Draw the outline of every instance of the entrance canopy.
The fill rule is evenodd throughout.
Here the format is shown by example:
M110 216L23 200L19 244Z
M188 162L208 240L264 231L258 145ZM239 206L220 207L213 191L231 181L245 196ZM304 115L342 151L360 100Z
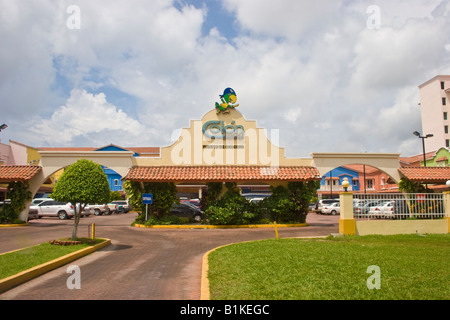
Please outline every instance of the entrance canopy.
M319 172L315 167L305 166L283 166L277 167L255 166L154 166L150 167L132 167L125 178L127 180L142 182L173 182L177 181L188 182L236 182L234 181L247 182L282 181L286 182L291 181L300 181L321 180Z

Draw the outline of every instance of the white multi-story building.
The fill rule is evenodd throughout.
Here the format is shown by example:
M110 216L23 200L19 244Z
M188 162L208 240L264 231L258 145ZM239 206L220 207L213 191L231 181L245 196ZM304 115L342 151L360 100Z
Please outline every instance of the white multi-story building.
M450 75L437 75L419 86L420 98L420 104L422 124L422 137L431 134L434 136L426 139L425 142L427 151L435 151L443 147L450 147Z

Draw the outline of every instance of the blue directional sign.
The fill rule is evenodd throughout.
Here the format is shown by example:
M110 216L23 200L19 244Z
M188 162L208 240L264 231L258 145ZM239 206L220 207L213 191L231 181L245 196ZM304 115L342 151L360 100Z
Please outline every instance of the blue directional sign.
M143 204L152 204L153 202L153 194L144 194L142 195L143 199Z

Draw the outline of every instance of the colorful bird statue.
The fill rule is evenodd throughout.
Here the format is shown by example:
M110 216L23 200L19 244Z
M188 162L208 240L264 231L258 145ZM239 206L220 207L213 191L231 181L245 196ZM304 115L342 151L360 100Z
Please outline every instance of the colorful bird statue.
M225 114L230 112L230 108L235 108L239 106L239 104L235 104L237 99L235 91L231 88L226 88L224 91L223 95L220 95L221 103L215 102L215 106L217 110L217 114L221 113L221 112Z

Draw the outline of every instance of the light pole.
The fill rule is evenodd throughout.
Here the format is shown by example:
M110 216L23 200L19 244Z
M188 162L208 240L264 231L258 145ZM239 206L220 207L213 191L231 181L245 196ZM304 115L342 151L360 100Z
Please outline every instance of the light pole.
M424 140L427 138L433 137L433 134L428 134L425 136L421 136L419 132L418 131L414 131L413 134L417 136L418 138L422 139L423 153L424 161L424 165L426 168L426 161L425 148L425 144Z
M347 179L346 176L343 180L342 185L344 188L344 192L347 192L349 185L348 177Z

